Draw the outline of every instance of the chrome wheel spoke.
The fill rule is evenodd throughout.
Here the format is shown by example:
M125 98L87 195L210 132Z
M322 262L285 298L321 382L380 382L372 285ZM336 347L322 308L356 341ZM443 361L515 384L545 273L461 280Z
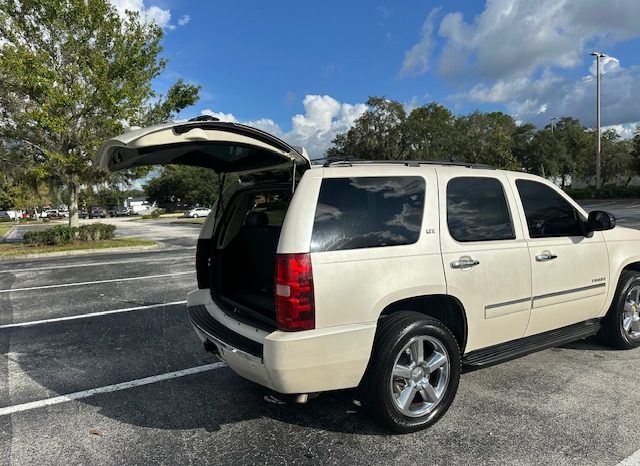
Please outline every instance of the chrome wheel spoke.
M623 309L622 322L622 326L625 332L635 338L640 334L640 285L635 285L627 294Z
M624 306L624 312L625 316L632 316L634 312L634 303L632 302L627 301Z
M434 387L429 384L428 384L423 388L421 389L419 393L424 401L428 403L433 403L437 402L439 398L435 391Z
M393 372L393 376L408 380L409 379L411 378L411 367L400 364L396 364L394 367Z
M408 411L409 408L414 398L417 391L417 388L415 384L411 383L404 388L400 393L398 397L398 402L403 411Z
M424 361L424 342L421 340L417 340L411 344L410 348L412 360L416 364L420 362Z
M434 372L444 365L447 361L445 355L439 352L435 352L426 360L426 365L430 373Z

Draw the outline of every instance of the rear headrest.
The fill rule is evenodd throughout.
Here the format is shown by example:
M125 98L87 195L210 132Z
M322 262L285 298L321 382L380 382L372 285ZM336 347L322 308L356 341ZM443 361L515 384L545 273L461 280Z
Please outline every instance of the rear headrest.
M244 224L248 227L263 227L268 225L269 221L267 214L264 212L258 212L252 211L247 214Z

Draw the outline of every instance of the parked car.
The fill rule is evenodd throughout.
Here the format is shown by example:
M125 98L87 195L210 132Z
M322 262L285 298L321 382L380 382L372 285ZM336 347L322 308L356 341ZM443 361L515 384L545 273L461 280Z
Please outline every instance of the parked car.
M0 211L0 222L8 222L12 220L12 218L7 211Z
M92 207L90 212L89 214L89 218L106 218L106 212L104 208L100 207Z
M312 393L359 387L359 396L375 420L395 432L412 432L433 424L446 412L455 397L463 364L475 369L597 334L607 344L620 349L640 347L640 231L615 226L615 218L605 211L586 212L559 188L541 177L467 164L395 161L345 161L312 167L305 151L251 127L214 121L190 121L137 130L111 139L100 149L96 164L112 170L185 160L221 172L238 173L242 180L223 193L221 206L205 221L198 242L196 260L198 290L188 293L188 316L206 349L216 354L241 376L304 402ZM245 154L230 159L217 154ZM254 211L258 198L266 200Z
M185 217L195 218L204 217L208 216L211 210L211 209L204 207L197 207L192 209L184 214Z
M48 209L44 211L43 211L41 216L44 218L55 219L63 218L63 216L58 209Z
M87 210L80 209L82 210L78 210L78 217L81 219L85 219L89 217L89 214Z
M122 206L118 207L112 207L109 211L108 213L110 217L113 217L128 216L131 214L129 210L125 207Z

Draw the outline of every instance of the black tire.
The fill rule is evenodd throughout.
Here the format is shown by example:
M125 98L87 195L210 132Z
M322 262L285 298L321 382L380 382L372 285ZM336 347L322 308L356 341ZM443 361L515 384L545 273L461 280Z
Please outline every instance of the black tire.
M445 325L440 321L417 312L401 311L382 318L378 325L371 358L361 386L362 401L374 420L384 427L398 433L408 433L429 427L445 414L456 396L461 370L461 358L459 346L455 338ZM427 401L420 391L408 396L410 406L409 411L415 404L416 408L412 415L407 415L399 406L402 392L416 382L411 379L397 378L393 375L394 366L406 357L404 367L413 364L410 349L406 348L412 341L423 346L424 359L428 359L426 349L433 348L432 357L436 354L436 341L441 351L445 349L448 362L433 372L422 373L422 384L426 380L446 380L441 389L441 395L430 409ZM420 378L420 368L414 377ZM427 412L421 415L421 408ZM395 396L396 390L400 396Z
M629 292L636 288L640 287L640 272L633 270L624 270L621 274L613 301L605 317L602 322L602 328L600 332L601 341L610 346L619 349L632 349L640 346L640 332L632 332L627 330L624 325L626 300Z

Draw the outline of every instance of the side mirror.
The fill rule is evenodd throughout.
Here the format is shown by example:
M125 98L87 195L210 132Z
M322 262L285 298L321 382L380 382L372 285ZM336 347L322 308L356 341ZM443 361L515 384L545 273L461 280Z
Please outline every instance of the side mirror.
M589 213L587 223L589 231L601 231L613 229L616 225L616 221L614 216L608 212L602 211L593 211Z

